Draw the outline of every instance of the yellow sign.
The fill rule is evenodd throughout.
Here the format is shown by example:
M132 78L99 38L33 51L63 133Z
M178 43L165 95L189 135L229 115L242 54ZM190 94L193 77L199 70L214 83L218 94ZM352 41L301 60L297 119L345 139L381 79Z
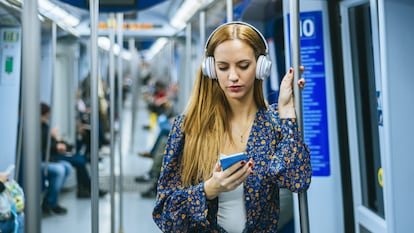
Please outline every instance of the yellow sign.
M381 187L383 187L383 169L381 168L378 169L378 175L377 173L378 178L378 182Z
M126 30L148 30L158 28L162 28L162 25L155 24L149 23L123 23L123 29ZM101 30L106 30L113 27L115 29L118 27L113 19L112 20L108 20L108 22L99 22L98 27Z

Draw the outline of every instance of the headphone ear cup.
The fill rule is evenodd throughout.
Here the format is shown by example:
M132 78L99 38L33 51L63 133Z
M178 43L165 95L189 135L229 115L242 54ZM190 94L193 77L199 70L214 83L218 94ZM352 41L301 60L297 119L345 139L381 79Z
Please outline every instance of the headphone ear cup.
M259 79L263 80L268 77L270 76L271 66L271 61L266 56L262 55L260 55L257 61L256 72L256 78Z
M214 66L214 58L211 56L209 56L205 58L202 64L202 71L204 75L212 79L217 79Z
M204 76L209 76L207 65L207 58L209 57L204 57L202 62L202 66L201 69L202 67L202 72Z

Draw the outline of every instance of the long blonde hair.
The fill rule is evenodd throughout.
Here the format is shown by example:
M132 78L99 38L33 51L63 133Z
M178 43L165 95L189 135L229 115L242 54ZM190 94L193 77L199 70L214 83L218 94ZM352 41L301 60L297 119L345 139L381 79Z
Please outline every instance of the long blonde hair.
M228 102L217 80L211 79L203 75L200 67L198 71L190 101L185 112L185 117L183 127L183 131L185 134L185 141L183 151L181 167L182 183L185 186L194 185L211 177L215 165L219 157L220 150L225 139L225 134L230 128L228 120L231 114ZM213 56L215 48L224 41L237 39L246 43L252 47L255 53L256 59L261 55L265 54L266 46L258 33L249 26L241 24L228 24L217 30L211 38L208 45L206 53L207 56ZM259 109L266 107L262 87L263 81L255 78L254 87L254 99Z

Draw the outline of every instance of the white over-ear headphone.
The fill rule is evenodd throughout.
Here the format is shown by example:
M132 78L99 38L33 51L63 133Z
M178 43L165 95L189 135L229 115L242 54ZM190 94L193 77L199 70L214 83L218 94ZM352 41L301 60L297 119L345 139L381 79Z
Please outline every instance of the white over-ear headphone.
M260 55L257 60L256 73L256 78L263 80L268 77L269 77L271 68L271 61L268 57L268 47L267 42L263 35L253 26L247 23L240 21L233 21L224 24L218 27L211 33L206 42L205 47L205 54L207 51L207 47L212 36L221 28L226 25L233 24L239 24L248 26L254 30L262 39L265 46L265 55ZM202 62L202 71L204 75L212 79L217 79L214 63L214 56L206 56Z

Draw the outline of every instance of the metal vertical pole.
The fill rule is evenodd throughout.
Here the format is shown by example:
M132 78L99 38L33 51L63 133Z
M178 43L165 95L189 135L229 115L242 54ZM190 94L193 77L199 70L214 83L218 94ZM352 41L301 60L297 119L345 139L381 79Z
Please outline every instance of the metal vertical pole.
M51 27L52 25L51 32L52 37L51 56L51 61L52 59L51 66L51 93L50 106L53 107L53 103L55 92L55 68L57 52L57 26L55 21L53 21ZM52 122L52 117L48 118L51 119L48 121ZM50 143L47 148L50 148Z
M131 70L131 78L133 78L135 80L139 80L139 76L138 71L139 71L138 67L138 63L142 60L139 57L139 55L135 46L135 39L133 38L129 38L128 41L128 49L131 54L131 61L129 65ZM139 90L140 88L140 83L139 81L135 87L135 88ZM133 81L132 84L135 85L135 81Z
M138 76L138 55L137 50L135 46L135 39L133 38L129 38L128 41L128 47L129 51L131 54L131 60L129 61L129 65L131 70L130 74L131 76L133 88L131 89L135 89L139 90L140 86L139 79L137 78ZM132 120L132 128L131 132L133 135L135 127L135 122L136 121ZM132 115L136 118L137 105L134 106L136 107L131 109L134 111ZM133 91L133 96L135 96L135 91ZM132 97L136 100L138 98L134 97Z
M22 159L22 141L23 123L23 117L22 112L23 114L23 109L21 105L19 108L19 114L18 134L16 154L16 164L15 169L14 178L17 182L19 179L20 170Z
M294 70L294 91L295 101L296 117L298 124L299 129L303 130L302 104L302 94L300 88L297 84L301 74L300 69L300 13L299 0L290 0L290 29L291 51L291 56L292 66ZM306 191L298 194L299 208L300 219L301 233L309 233L309 219L308 214L307 195ZM303 132L302 135L303 138Z
M203 10L200 12L199 19L199 26L200 38L201 54L205 55L204 46L206 38L206 14L205 10Z
M226 3L226 10L227 18L227 22L229 22L233 21L233 0L227 0Z
M135 141L136 117L137 118L137 104L138 95L140 88L140 76L139 72L141 72L137 67L138 60L136 51L135 46L135 40L131 37L128 42L128 48L132 55L131 64L130 64L132 84L131 89L131 94L132 98L131 102L132 108L131 106L132 111L131 124L130 138L129 149L130 152L133 152Z
M99 176L98 169L98 130L99 126L98 95L98 64L97 29L99 10L99 0L90 0L90 25L91 61L91 77L90 81L91 105L91 208L92 212L91 219L91 227L92 233L99 233L99 185L98 180Z
M54 111L53 105L55 85L55 81L54 83L55 77L54 73L55 71L56 49L57 45L56 41L57 39L57 29L56 22L52 21L52 47L51 51L52 55L51 58L52 62L51 67L51 92L49 106L51 107L51 111L49 119L49 123L50 125L52 121L53 123L53 116L52 112ZM50 156L50 150L46 149L45 154L46 152L44 163L44 168L43 172L45 177L49 176L48 175L48 167ZM51 143L51 131L47 132L47 139L46 148L51 148L50 147Z
M118 119L119 125L118 138L118 142L119 168L119 233L123 233L123 178L122 143L122 120L121 122L122 116L122 91L123 69L122 59L123 41L123 13L117 13L117 40L120 48L117 62L118 90Z
M177 84L177 77L175 65L175 46L174 39L171 38L170 41L170 63L171 69L169 69L169 73L170 77L172 83Z
M25 232L37 233L41 233L41 215L39 205L41 200L40 191L40 163L41 159L39 154L41 150L40 145L40 76L39 72L40 44L40 24L37 13L38 9L37 0L26 0L23 5L22 18L22 69L23 117L23 153L24 157L23 162L24 173L23 182L23 186L26 194L25 213Z
M114 159L114 144L115 146L114 122L115 124L114 118L116 109L115 108L115 69L114 54L115 32L115 20L114 13L110 13L108 21L109 21L109 38L110 42L109 57L109 68L110 90L110 146L110 201L111 217L110 215L111 221L111 233L115 233L115 183L116 183L114 171L115 164Z
M186 76L184 80L192 80L189 82L182 82L185 83L185 89L184 91L186 96L185 100L189 97L189 93L191 93L191 87L194 82L194 77L192 74L192 51L191 53L192 47L191 39L192 31L192 26L191 22L189 22L186 27L185 36L186 36L185 43L185 55L186 63L188 67L186 72Z

